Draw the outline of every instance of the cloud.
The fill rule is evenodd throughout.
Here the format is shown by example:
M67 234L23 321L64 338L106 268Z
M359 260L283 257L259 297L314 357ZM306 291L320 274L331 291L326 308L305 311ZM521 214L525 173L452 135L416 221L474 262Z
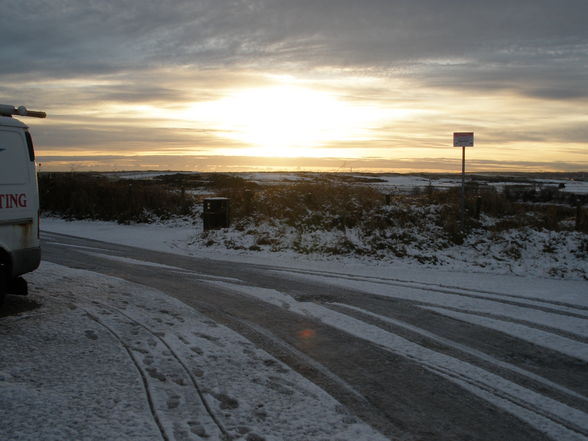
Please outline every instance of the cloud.
M153 152L177 154L185 151L193 153L200 151L205 152L216 147L243 147L240 143L222 138L216 135L214 131L209 129L188 128L134 127L125 125L119 126L70 126L60 127L56 131L50 127L35 127L33 131L36 145L41 146L43 152L59 151L63 152L67 151L78 152L84 150L107 152L122 154L132 154L138 151L149 150Z
M194 103L218 100L233 90L278 84L280 75L294 78L299 84L329 92L351 104L371 104L390 110L390 121L370 128L372 137L364 143L338 143L326 146L346 151L367 146L381 150L399 147L438 149L447 147L450 132L462 128L474 130L488 143L528 142L534 148L544 142L563 143L578 157L581 144L586 142L585 107L588 102L588 32L588 3L584 0L497 0L490 2L478 0L172 0L157 2L134 0L0 0L0 27L3 37L0 49L0 94L5 102L28 105L51 112L49 120L32 124L37 141L46 152L87 150L128 154L138 149L172 153L183 148L198 150L241 146L199 122L182 119L172 127L170 120ZM402 118L393 111L406 111L410 118Z
M543 59L560 56L559 52L574 44L585 52L588 31L585 25L588 7L584 0L568 0L564 3L547 0L500 0L491 2L456 0L363 0L342 0L335 2L327 0L173 0L161 2L146 2L138 0L105 0L80 2L76 0L29 0L25 2L5 1L1 21L4 41L2 53L13 61L4 67L21 72L31 70L70 72L101 72L157 65L164 63L201 66L264 65L279 63L298 63L305 66L395 67L399 63L411 61L464 58L481 62L501 56L503 60L539 57ZM519 46L526 47L528 51L516 51Z
M96 156L55 156L43 155L37 158L42 164L42 171L65 170L83 171L88 170L108 171L117 170L167 170L190 171L222 171L227 172L250 171L275 171L286 170L309 171L326 171L385 172L412 173L426 170L430 172L447 173L457 173L461 168L461 159L425 158L402 158L393 160L381 158L347 159L337 158L276 158L241 156L188 155L144 156L133 155L129 156L106 155ZM468 164L468 172L496 171L501 172L541 171L560 172L586 171L588 161L583 163L524 161L516 161L470 160Z
M68 78L126 73L125 83L131 83L135 75L145 70L190 66L194 69L219 68L305 72L311 70L347 68L379 75L410 76L429 86L481 90L509 89L525 95L546 99L588 98L588 28L585 24L588 6L584 0L568 0L562 3L549 0L499 0L491 2L456 0L363 0L341 0L336 2L325 0L170 0L162 2L146 2L138 0L30 0L24 1L2 0L0 22L4 41L0 52L1 76L12 74ZM133 101L145 96L139 91L111 90L107 97ZM154 95L165 92L154 87Z

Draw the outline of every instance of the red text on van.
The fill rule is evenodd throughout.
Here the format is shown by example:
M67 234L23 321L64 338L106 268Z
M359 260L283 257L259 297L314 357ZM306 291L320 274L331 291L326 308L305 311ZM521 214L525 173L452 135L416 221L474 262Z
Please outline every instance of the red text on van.
M21 193L19 194L0 194L0 209L9 208L27 208L27 200L26 193Z

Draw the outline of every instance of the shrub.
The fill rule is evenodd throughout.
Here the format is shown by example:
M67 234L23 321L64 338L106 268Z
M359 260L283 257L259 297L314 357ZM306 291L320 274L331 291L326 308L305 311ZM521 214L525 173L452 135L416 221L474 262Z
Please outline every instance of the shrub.
M487 231L499 237L501 232L513 229L529 229L555 231L576 229L588 233L588 214L578 201L578 208L560 203L523 200L525 193L510 191L500 192L491 187L476 185L467 187L465 224L462 225L460 208L461 192L460 187L441 190L431 187L407 193L395 192L384 195L375 188L360 182L349 183L333 177L315 176L314 180L262 186L230 174L180 174L164 175L152 180L123 180L90 173L41 173L39 178L42 209L68 218L114 220L122 223L144 222L176 216L195 215L195 204L199 201L189 191L204 187L216 195L231 198L232 226L237 234L228 240L225 232L204 232L201 239L206 246L221 245L235 249L274 250L293 249L301 253L360 254L382 257L389 256L408 257L422 262L436 263L435 252L467 241L469 235ZM516 260L521 258L520 251L514 245L504 250L504 256ZM584 256L588 253L585 241L573 253ZM543 252L553 254L555 247L547 243Z
M195 201L192 196L183 191L163 186L158 181L122 180L114 180L102 175L86 173L41 173L39 177L40 205L43 211L57 214L72 219L84 219L113 220L121 223L138 222L148 222L156 218L167 219L173 216L190 214Z

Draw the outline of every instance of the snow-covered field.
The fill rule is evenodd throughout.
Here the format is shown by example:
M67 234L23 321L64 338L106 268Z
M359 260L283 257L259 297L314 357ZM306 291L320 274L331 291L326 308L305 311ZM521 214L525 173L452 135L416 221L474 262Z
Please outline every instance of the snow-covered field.
M364 180L367 184L372 180L372 185L384 190L400 190L409 191L415 188L424 188L430 186L437 188L448 188L460 186L461 182L460 175L456 174L454 178L401 174L382 174L374 173L366 174L338 173L342 176ZM233 173L232 175L241 177L249 181L265 185L280 184L291 182L297 182L305 180L311 180L313 174L306 175L300 172L284 172L248 173ZM538 186L558 186L563 184L562 191L580 194L588 194L588 180L578 181L567 179L529 179L523 181ZM119 179L152 179L158 176L171 175L179 173L189 174L192 172L173 172L149 171L147 172L122 172L104 173L105 175L115 177ZM521 185L515 179L514 181L494 182L489 182L490 185L500 189L510 185ZM482 178L485 174L478 174Z
M365 174L339 173L339 175L350 178L355 178L383 190L395 190L410 191L415 188L424 188L431 186L439 189L446 188L456 187L461 185L461 176L457 174L453 177L440 177L432 176L428 177L419 175L401 174L381 174L375 173ZM273 172L271 173L238 173L237 175L251 181L263 184L281 183L288 182L295 182L306 179L303 173L279 173ZM568 179L529 179L522 181L531 185L535 185L539 188L546 186L556 186L563 185L562 191L580 194L588 194L588 181L576 181ZM517 182L515 177L514 181L495 182L493 178L488 184L499 189L512 185L520 185L522 182ZM478 177L483 181L484 174L477 174Z

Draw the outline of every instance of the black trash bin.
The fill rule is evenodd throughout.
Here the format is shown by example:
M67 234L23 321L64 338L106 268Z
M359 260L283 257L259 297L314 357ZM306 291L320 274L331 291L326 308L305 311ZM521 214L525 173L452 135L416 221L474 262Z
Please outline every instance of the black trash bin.
M228 228L230 224L230 198L216 197L214 198L208 198L203 201L203 227L204 231L212 229Z

